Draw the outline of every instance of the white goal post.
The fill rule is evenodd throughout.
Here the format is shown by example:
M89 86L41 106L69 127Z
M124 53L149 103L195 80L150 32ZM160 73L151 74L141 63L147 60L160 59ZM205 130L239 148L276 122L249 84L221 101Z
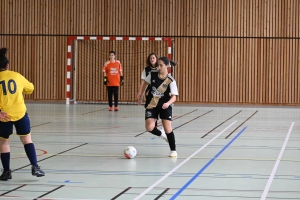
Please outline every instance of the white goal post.
M70 80L73 79L71 78L76 79L76 70L75 70L77 66L71 66L76 64L75 60L76 62L77 58L76 55L78 41L86 41L91 40L98 41L96 40L103 41L166 41L167 43L167 55L169 59L172 59L172 39L167 37L124 37L102 36L68 36L67 49L67 67L66 72L67 70L66 83L66 104L70 104L70 102L72 102L76 103L76 88L76 84L72 85L73 84L75 80ZM71 88L73 85L74 90L72 94L73 99L71 99ZM171 73L173 69L171 67L169 71ZM72 59L73 61L74 63L72 63ZM73 75L70 73L74 73ZM150 53L152 52L147 52Z

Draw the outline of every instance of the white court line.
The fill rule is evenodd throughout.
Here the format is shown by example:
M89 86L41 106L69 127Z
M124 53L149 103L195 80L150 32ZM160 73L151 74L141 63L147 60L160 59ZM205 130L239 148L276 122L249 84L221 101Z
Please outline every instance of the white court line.
M134 199L134 200L138 200L151 190L157 185L160 183L168 177L179 168L189 160L202 150L207 146L213 141L226 131L229 128L234 124L237 122L235 121L227 127L221 132L204 145L199 149L183 161L169 172L166 174L160 179L148 188L138 196L135 198Z
M265 200L271 185L275 174L279 165L281 159L283 154L289 138L294 125L294 122L292 122L292 123L289 130L287 135L280 152L276 162L274 166L268 181L266 185L263 193L261 197L261 200Z

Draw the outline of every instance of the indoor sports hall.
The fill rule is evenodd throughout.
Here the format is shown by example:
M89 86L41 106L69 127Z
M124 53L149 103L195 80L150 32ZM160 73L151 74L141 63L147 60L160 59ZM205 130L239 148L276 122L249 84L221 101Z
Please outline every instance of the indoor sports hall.
M12 177L0 181L0 199L69 200L214 200L241 200L245 199L278 200L300 199L300 21L300 5L298 0L249 0L245 1L237 0L116 0L112 1L100 0L2 0L0 4L0 48L8 48L5 64L0 54L0 118L8 105L15 105L13 101L4 101L6 95L13 96L19 86L12 78L6 82L3 72L8 70L18 72L34 85L33 94L23 94L30 121L31 134L38 160L38 164L45 173L43 177L32 176L32 170L26 150L14 128L10 140L10 168ZM146 131L145 124L145 97L138 95L141 79L149 60L151 53L174 62L178 65L164 68L168 78L177 83L178 95L172 107L172 129L175 136L177 156L171 157L169 144L162 138ZM110 109L108 94L109 87L104 70L112 51L115 57L122 66L121 83L118 87L118 110ZM137 152L133 158L126 158L123 151L131 145ZM0 168L5 172L5 159L2 151ZM163 129L162 120L157 120L157 130ZM163 64L157 64L158 78L162 68ZM0 129L0 151L4 140ZM167 96L173 99L171 88Z

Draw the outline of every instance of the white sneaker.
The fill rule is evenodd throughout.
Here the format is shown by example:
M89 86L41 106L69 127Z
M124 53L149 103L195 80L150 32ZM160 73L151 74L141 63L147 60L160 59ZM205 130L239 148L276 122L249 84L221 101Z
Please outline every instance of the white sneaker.
M161 131L161 136L158 137L160 137L166 141L168 144L168 140L165 132L163 126L160 131Z
M175 151L171 151L169 155L169 157L177 157L177 152Z

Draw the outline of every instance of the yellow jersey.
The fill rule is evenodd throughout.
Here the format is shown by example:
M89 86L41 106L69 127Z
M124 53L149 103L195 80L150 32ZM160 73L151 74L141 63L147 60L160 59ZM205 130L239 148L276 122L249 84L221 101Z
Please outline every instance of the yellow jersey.
M34 85L30 82L23 76L19 73L13 71L7 70L3 70L5 71L0 71L0 110L1 110L7 113L10 118L10 121L16 121L22 118L25 114L27 109L24 101L23 92L26 94L30 94L32 93L34 89Z

